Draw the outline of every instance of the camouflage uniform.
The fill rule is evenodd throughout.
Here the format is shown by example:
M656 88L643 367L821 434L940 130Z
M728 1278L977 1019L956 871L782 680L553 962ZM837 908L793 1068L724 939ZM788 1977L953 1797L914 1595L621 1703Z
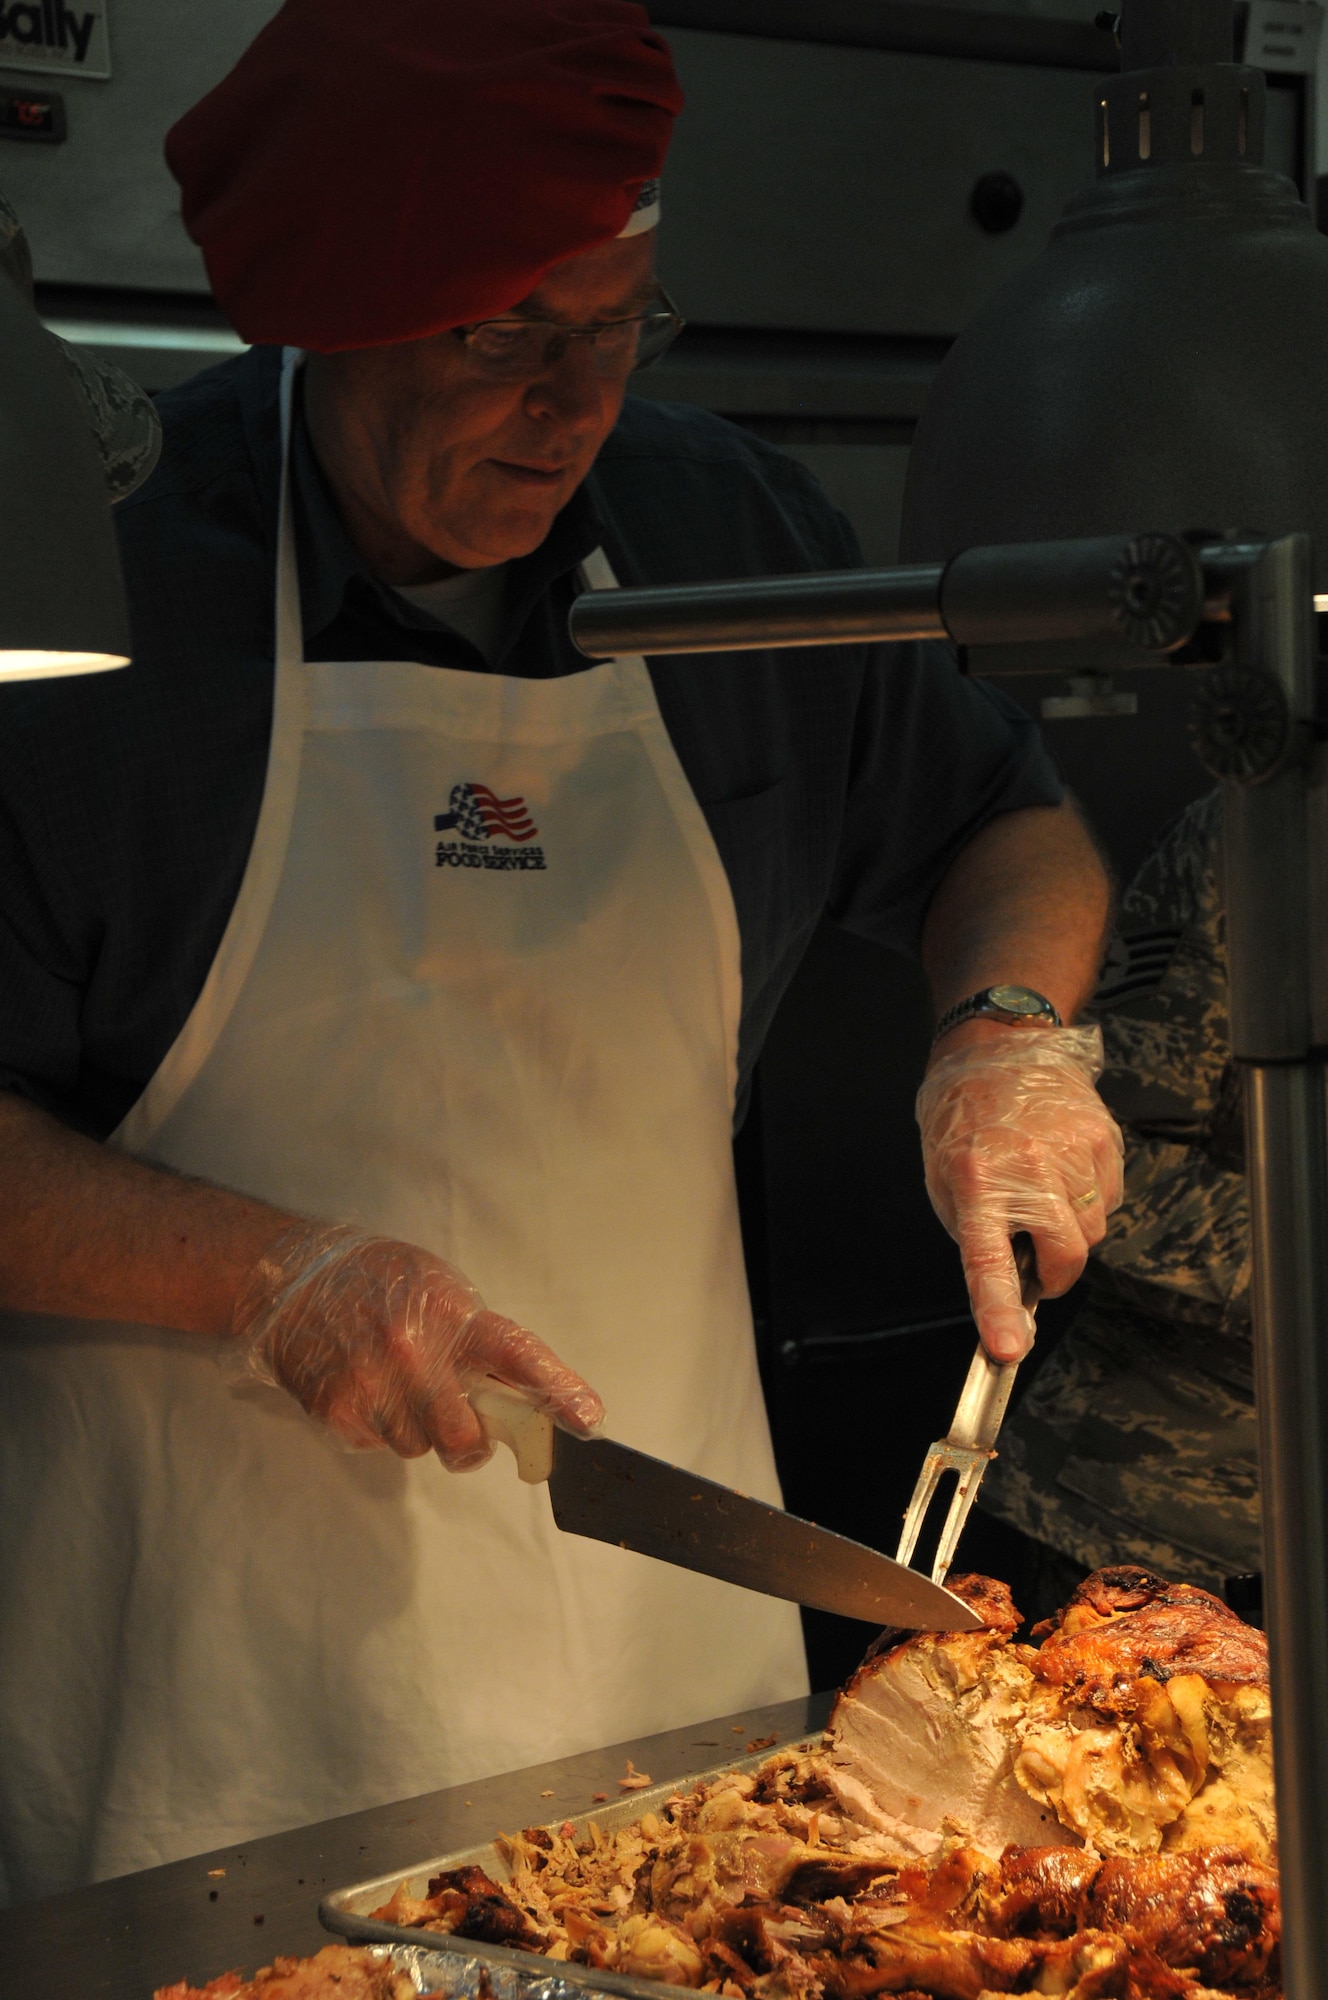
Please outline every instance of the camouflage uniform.
M1007 1523L1089 1567L1130 1560L1219 1590L1223 1577L1260 1568L1261 1556L1249 1306L1250 1251L1238 1080L1229 1058L1224 921L1219 895L1220 798L1212 793L1189 808L1164 834L1124 897L1119 930L1092 1011L1103 1027L1107 1066L1101 1089L1127 1133L1126 1196L1085 1276L1082 1308L1002 1435L1000 1455L982 1488L981 1505Z

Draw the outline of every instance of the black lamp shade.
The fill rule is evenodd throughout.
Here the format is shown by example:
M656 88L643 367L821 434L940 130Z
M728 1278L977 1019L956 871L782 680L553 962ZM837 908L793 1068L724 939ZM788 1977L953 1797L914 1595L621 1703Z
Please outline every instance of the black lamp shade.
M17 287L0 275L0 679L93 671L125 664L129 655L129 626L106 482L91 427L66 363Z
M1070 204L1043 255L998 293L954 345L938 375L916 434L905 495L901 553L908 562L936 562L968 546L1156 529L1308 530L1316 538L1316 590L1328 591L1328 246L1290 182L1263 167L1264 82L1261 73L1213 57L1231 50L1231 0L1132 0L1123 22L1123 75L1085 93L1085 120L1096 117L1099 178Z

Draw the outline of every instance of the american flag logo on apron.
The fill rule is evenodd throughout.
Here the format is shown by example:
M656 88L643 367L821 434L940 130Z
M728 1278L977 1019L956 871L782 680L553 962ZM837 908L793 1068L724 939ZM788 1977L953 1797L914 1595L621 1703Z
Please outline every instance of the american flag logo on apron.
M434 816L435 832L457 831L464 839L475 840L503 838L518 844L528 842L537 835L538 830L521 796L501 800L488 786L477 783L459 783L452 788L449 800L449 812Z

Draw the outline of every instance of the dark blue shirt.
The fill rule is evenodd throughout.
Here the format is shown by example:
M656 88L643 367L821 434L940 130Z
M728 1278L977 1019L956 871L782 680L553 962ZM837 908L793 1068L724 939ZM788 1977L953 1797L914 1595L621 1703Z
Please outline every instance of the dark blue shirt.
M157 473L117 511L133 623L134 664L105 676L0 687L0 1080L99 1138L112 1130L148 1083L195 1003L242 880L262 794L271 718L275 555L280 461L275 350L253 350L159 399L166 440ZM651 673L665 724L708 822L732 886L742 937L741 1075L747 1080L775 1008L822 913L882 944L913 952L930 897L954 857L985 820L1007 809L1058 801L1061 788L1032 724L994 689L965 681L943 647L856 647L653 660ZM401 658L473 671L537 677L585 670L565 631L581 559L602 542L622 584L670 583L856 566L861 560L850 528L804 469L754 437L700 410L630 400L588 479L535 553L509 567L502 643L494 663L372 577L348 540L299 424L293 468L308 658Z

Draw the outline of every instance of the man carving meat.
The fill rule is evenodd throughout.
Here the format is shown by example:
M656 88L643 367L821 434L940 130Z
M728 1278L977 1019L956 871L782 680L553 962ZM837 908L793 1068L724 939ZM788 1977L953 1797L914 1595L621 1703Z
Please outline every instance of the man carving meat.
M493 1464L467 1391L492 1374L584 1434L607 1412L617 1436L754 1494L777 1498L737 1231L730 1132L773 1009L821 913L925 958L944 1030L929 1084L928 1182L960 1242L984 1339L1005 1356L1029 1342L1009 1238L1029 1229L1048 1291L1071 1284L1119 1195L1119 1137L1093 1089L1093 1036L1065 1026L1094 980L1107 900L1102 871L1027 722L934 650L875 648L584 667L565 631L579 589L852 565L852 536L801 469L717 419L624 398L632 370L660 352L679 323L653 272L659 178L680 96L667 47L628 0L289 0L236 67L171 133L167 151L219 299L254 350L165 398L162 466L120 517L136 659L102 688L7 693L0 733L0 1080L2 1505L0 1509L0 1850L11 1896L27 1896L800 1690L802 1641L793 1609L555 1533L544 1497ZM458 787L503 806L440 834ZM539 847L543 868L482 864ZM482 860L438 866L439 841Z

